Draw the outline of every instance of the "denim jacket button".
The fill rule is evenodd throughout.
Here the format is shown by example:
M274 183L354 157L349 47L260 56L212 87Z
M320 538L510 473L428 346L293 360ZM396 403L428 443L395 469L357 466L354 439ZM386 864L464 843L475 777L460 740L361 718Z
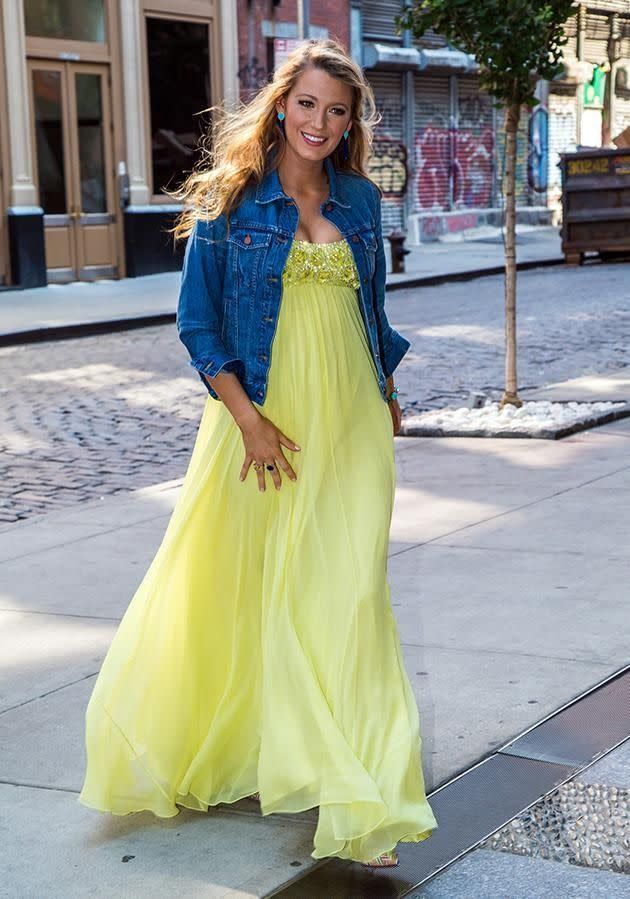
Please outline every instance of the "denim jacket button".
M328 203L326 206L326 210L328 211L332 211L333 207L332 204Z
M360 240L359 239L358 235L354 234L356 235L353 235L352 240L355 244L356 243Z
M251 238L250 234L246 234L244 241L245 244L250 244L251 242Z

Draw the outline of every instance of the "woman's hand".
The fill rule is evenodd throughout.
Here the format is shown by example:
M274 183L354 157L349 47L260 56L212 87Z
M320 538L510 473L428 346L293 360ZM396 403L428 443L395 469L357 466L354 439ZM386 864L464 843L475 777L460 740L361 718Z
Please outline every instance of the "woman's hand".
M398 434L400 430L402 418L402 412L398 400L392 400L387 402L392 416L394 437Z
M240 480L245 480L250 466L255 462L262 462L262 467L256 471L260 491L266 490L265 478L266 464L273 464L274 468L270 473L274 482L276 489L281 489L280 467L293 481L298 480L295 472L285 457L282 449L283 445L292 450L301 451L299 447L268 419L256 410L256 415L240 425L245 449L245 459L240 474Z
M388 405L392 416L394 436L398 434L400 430L402 418L402 412L397 399L393 400L388 400ZM388 397L393 390L394 388L394 379L393 375L389 375L386 380L386 392Z

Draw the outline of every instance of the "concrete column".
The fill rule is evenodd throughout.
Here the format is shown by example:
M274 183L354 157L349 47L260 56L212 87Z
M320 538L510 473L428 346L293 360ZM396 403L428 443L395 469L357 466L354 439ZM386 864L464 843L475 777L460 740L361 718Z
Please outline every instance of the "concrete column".
M120 9L124 113L126 135L126 147L127 167L130 183L130 204L135 206L149 204L151 196L147 167L147 150L149 139L146 127L144 105L144 97L148 96L145 75L144 56L142 38L143 19L140 0L121 0Z
M34 207L37 203L37 192L34 180L34 156L31 135L30 108L29 100L30 94L26 61L25 38L25 29L22 0L2 0L0 7L3 18L4 50L6 73L8 116L8 129L10 152L10 206L15 207Z
M222 75L223 87L223 96L225 100L226 106L235 104L239 97L238 64L238 46L237 7L236 0L222 0L219 14Z

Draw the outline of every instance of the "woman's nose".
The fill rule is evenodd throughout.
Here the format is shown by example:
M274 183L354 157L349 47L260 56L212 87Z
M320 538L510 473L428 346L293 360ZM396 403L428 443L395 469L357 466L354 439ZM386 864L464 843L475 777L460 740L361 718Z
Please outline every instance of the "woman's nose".
M314 126L318 131L322 131L325 127L325 114L322 110L319 114L316 113L313 120Z

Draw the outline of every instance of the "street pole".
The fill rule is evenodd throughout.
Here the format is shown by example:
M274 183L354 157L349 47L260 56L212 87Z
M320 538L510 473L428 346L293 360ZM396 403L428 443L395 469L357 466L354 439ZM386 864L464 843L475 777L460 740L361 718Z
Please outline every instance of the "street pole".
M580 63L584 62L585 46L586 24L586 9L583 3L578 7L577 22L577 41L576 52L577 58ZM576 107L576 144L578 148L582 145L582 126L584 103L584 85L580 75L577 86Z
M403 72L402 81L403 103L403 139L406 150L406 187L403 202L403 230L408 233L408 224L409 218L415 211L414 205L415 165L414 143L415 133L415 76L412 70ZM403 47L413 47L413 36L409 28L403 30ZM410 5L411 0L405 0L405 7Z
M300 40L305 40L308 38L310 29L310 0L298 0L298 35Z

